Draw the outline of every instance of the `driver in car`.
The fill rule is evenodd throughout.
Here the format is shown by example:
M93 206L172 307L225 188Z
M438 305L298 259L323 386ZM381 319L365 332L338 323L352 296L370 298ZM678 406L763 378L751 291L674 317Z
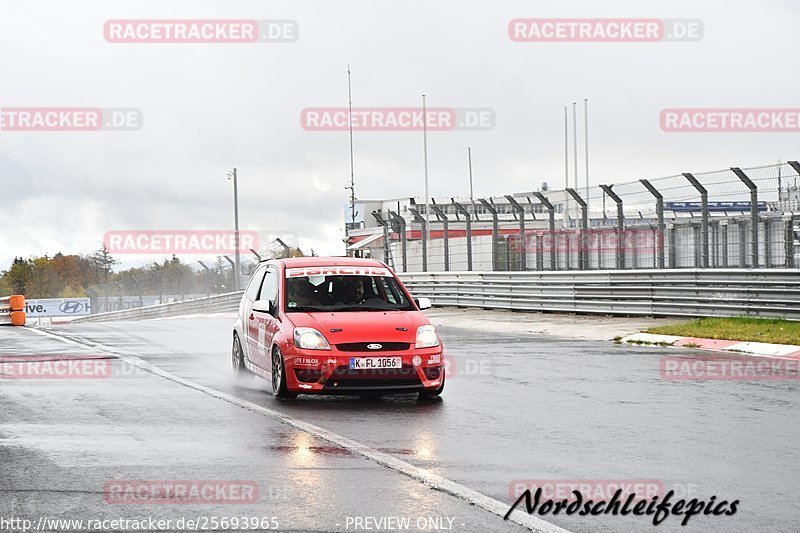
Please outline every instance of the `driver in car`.
M356 305L364 303L364 289L363 282L359 277L344 278L344 284L343 303L350 305Z
M292 280L287 283L288 300L288 306L293 308L296 307L304 307L312 304L312 285L303 279L295 279L297 280Z

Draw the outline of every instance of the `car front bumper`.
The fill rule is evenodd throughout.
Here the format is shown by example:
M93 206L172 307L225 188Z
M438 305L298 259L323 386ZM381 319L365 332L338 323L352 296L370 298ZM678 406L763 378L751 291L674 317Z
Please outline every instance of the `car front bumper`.
M303 394L355 394L368 392L395 393L406 393L435 390L440 387L444 378L444 360L442 345L425 349L413 349L401 352L384 352L376 353L306 350L294 348L284 353L287 386L290 391ZM401 357L403 367L390 369L370 369L356 370L350 369L350 358L366 358Z

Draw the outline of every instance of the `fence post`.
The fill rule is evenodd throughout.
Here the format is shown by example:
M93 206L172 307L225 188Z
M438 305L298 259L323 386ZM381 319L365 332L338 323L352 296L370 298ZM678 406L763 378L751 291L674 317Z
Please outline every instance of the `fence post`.
M746 268L747 264L746 257L746 230L744 224L740 221L737 223L739 231L739 268Z
M420 215L419 211L415 208L408 208L412 213L414 217L414 222L420 224L422 228L422 266L423 272L427 272L427 237L426 239L427 231L427 220Z
M434 211L437 217L443 223L443 236L444 242L443 246L444 260L444 270L449 272L449 223L448 218L441 208L435 204L431 204L431 207Z
M727 269L728 265L728 225L727 220L720 225L721 240L722 262L722 267Z
M153 271L148 271L148 274L154 278L155 278L158 285L159 300L159 304L163 304L163 285L162 278ZM108 295L106 292L106 304L108 307Z
M659 269L663 269L665 266L665 258L664 249L666 245L665 233L664 208L663 195L646 179L639 179L640 183L656 198L656 207L658 230L659 234L658 255L657 260Z
M407 271L407 246L406 223L405 218L390 210L388 211L393 228L392 229L398 233L400 237L402 260L402 267L404 272Z
M718 232L719 223L715 221L710 224L710 266L714 267L718 267L718 249L719 245Z
M768 218L764 218L764 250L765 254L764 267L767 268L772 268L771 253L771 222Z
M203 261L198 261L198 262L204 270L204 283L206 290L206 296L210 296L210 285L208 277L209 277L210 271L209 267L202 262Z
M131 275L128 279L130 279L136 287L138 294L139 303L139 307L143 307L143 293L141 284L136 280L135 276Z
M238 290L238 286L236 284L238 280L237 275L235 271L235 264L233 260L229 257L227 255L223 255L224 259L230 264L232 271L233 282L232 284L234 288L234 291Z
M540 202L548 211L549 230L550 232L549 238L550 258L550 269L554 271L557 270L556 259L555 232L555 212L554 207L547 197L546 197L540 192L535 192L533 193Z
M543 236L541 235L534 235L536 250L536 268L539 272L543 270L543 265L544 261L543 256L543 244L542 246Z
M525 213L524 209L516 200L512 195L506 195L505 197L519 215L520 246L519 247L520 258L519 265L519 270L523 271L527 270L526 258L527 250L527 246L525 234Z
M579 269L584 270L588 268L586 239L588 231L588 204L573 188L567 188L566 190L579 205L581 209L582 220L579 241Z
M792 217L789 217L784 220L785 248L785 254L786 258L785 263L786 268L794 268L794 248L793 244L794 240L794 234L793 221Z
M117 297L119 304L119 309L121 310L124 308L123 303L124 303L122 294L125 290L125 288L121 281L117 281L112 284L117 287L119 291L118 297Z
M677 268L676 263L675 238L676 229L673 222L670 226L667 231L668 235L667 243L669 253L669 257L668 268Z
M708 268L709 264L709 221L708 198L708 193L705 187L690 173L682 173L701 195L701 212L702 216L701 229L701 267Z
M86 287L85 292L90 299L90 305L91 313L94 314L98 312L96 308L98 301L98 293L91 287Z
M384 248L384 262L392 267L394 262L392 261L389 238L389 224L378 211L374 211L371 213L383 230Z
M616 261L616 269L626 269L624 236L625 238L623 203L622 199L612 190L612 186L608 185L600 185L600 188L616 203L617 209L617 238Z
M499 270L498 249L498 232L499 234L498 216L497 211L492 204L485 199L478 199L492 216L492 270Z
M471 216L469 212L465 207L451 199L451 201L458 213L464 215L466 223L466 233L467 267L467 271L472 271L473 267L472 256L472 241L471 220Z
M758 229L759 225L758 196L757 187L749 177L738 167L732 167L731 170L750 190L751 216L752 232L752 267L757 268L759 264L759 242ZM765 235L765 239L768 239L768 235Z

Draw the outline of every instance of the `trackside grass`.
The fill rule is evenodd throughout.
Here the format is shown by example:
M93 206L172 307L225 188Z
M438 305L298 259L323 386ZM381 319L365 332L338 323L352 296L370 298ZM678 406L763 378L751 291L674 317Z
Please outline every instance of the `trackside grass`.
M701 318L681 324L652 327L645 332L649 333L726 340L746 341L783 344L800 345L800 322L777 319L765 319L745 317Z

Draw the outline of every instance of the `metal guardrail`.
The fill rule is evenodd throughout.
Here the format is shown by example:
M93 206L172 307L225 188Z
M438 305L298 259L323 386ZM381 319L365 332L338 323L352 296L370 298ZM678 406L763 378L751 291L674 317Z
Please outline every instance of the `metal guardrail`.
M685 269L647 270L547 272L467 272L405 273L400 276L413 295L429 297L435 305L514 310L629 315L670 316L741 316L774 317L800 320L800 270L784 269Z
M196 313L207 313L233 311L237 309L242 297L243 291L239 291L217 295L179 302L169 303L90 315L72 320L70 323L77 323L100 322L118 320L140 320L173 316Z
M786 269L678 269L659 270L646 269L617 271L481 272L401 273L400 277L413 294L430 298L434 305L529 311L583 313L617 315L677 316L746 316L783 318L800 320L800 270ZM72 323L97 322L115 320L138 320L194 313L207 313L237 310L243 291L198 299L93 315L76 319Z

